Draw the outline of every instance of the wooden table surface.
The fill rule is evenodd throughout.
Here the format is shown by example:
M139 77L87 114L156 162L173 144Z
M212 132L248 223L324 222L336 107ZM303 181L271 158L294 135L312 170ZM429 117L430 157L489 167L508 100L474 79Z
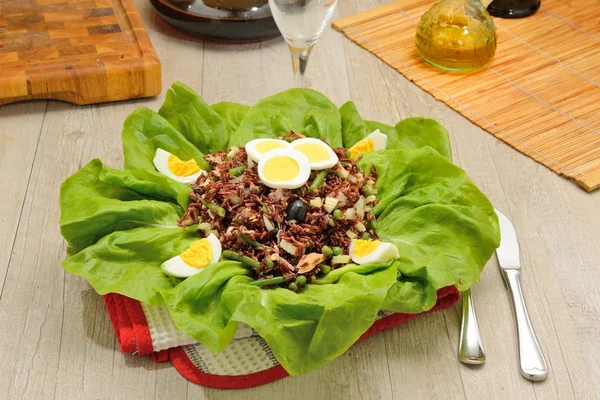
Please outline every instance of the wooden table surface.
M124 119L139 104L158 109L167 87L177 79L195 88L208 103L226 100L249 104L293 85L288 49L281 39L249 45L226 45L203 42L178 33L157 18L146 0L136 1L163 66L163 94L153 99L81 107L59 102L36 101L0 107L0 187L3 193L0 211L0 398L21 399L184 399L399 399L422 398L523 399L588 399L600 397L600 191L589 194L497 140L415 86L373 56L328 28L315 49L308 71L308 85L325 93L338 105L352 99L364 117L391 124L410 116L428 116L439 120L450 130L455 160L516 226L522 251L522 283L530 314L551 371L544 383L532 383L519 376L516 335L509 299L494 257L488 264L479 283L473 290L488 362L482 367L466 367L456 358L460 316L458 306L419 318L361 341L338 359L322 369L252 389L237 391L210 390L187 382L169 363L155 364L150 358L120 353L102 300L83 280L64 272L60 266L66 247L58 228L60 183L95 156L115 167L122 167L120 132ZM374 7L385 0L340 1L336 19Z

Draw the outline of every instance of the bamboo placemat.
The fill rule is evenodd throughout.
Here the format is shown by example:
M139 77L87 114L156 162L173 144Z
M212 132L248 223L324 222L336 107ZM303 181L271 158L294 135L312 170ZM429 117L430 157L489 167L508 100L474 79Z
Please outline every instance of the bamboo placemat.
M466 74L451 73L439 70L422 61L415 51L414 38L417 23L425 12L434 2L430 0L398 0L384 6L336 22L332 25L353 41L374 54L422 88L498 138L559 174L575 179L586 190L591 191L600 188L600 9L595 1L542 0L542 6L534 16L519 20L495 19L498 39L498 46L495 58L487 68Z

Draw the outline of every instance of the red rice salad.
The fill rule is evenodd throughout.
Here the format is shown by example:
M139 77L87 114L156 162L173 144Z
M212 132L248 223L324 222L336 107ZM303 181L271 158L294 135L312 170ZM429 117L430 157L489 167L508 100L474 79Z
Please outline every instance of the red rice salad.
M340 161L331 168L311 173L308 182L298 189L273 189L260 182L256 164L248 157L245 148L232 147L226 152L219 152L206 156L213 170L200 176L192 186L191 203L179 223L180 227L199 224L199 230L205 237L212 233L218 237L223 247L223 258L240 261L254 271L258 286L270 286L277 285L299 291L304 284L314 282L318 274L323 274L350 263L349 247L352 239L376 239L375 216L371 210L377 204L375 182L377 177L375 169L366 178L345 148L332 148ZM280 138L289 142L304 137L292 132Z

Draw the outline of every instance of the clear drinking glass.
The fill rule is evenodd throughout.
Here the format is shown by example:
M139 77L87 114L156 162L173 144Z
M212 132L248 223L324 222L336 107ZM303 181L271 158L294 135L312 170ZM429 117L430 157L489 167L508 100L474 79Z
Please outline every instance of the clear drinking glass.
M275 21L285 40L288 44L291 51L292 59L292 64L295 80L296 87L305 87L304 76L311 51L325 28L329 23L335 10L337 4L337 0L269 0L269 5Z

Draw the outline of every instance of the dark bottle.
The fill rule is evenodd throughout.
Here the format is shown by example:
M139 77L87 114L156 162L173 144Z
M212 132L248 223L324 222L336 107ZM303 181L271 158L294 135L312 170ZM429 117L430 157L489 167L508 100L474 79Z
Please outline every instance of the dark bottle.
M523 18L534 14L539 8L541 4L541 0L493 0L489 5L487 9L491 15L502 18Z

